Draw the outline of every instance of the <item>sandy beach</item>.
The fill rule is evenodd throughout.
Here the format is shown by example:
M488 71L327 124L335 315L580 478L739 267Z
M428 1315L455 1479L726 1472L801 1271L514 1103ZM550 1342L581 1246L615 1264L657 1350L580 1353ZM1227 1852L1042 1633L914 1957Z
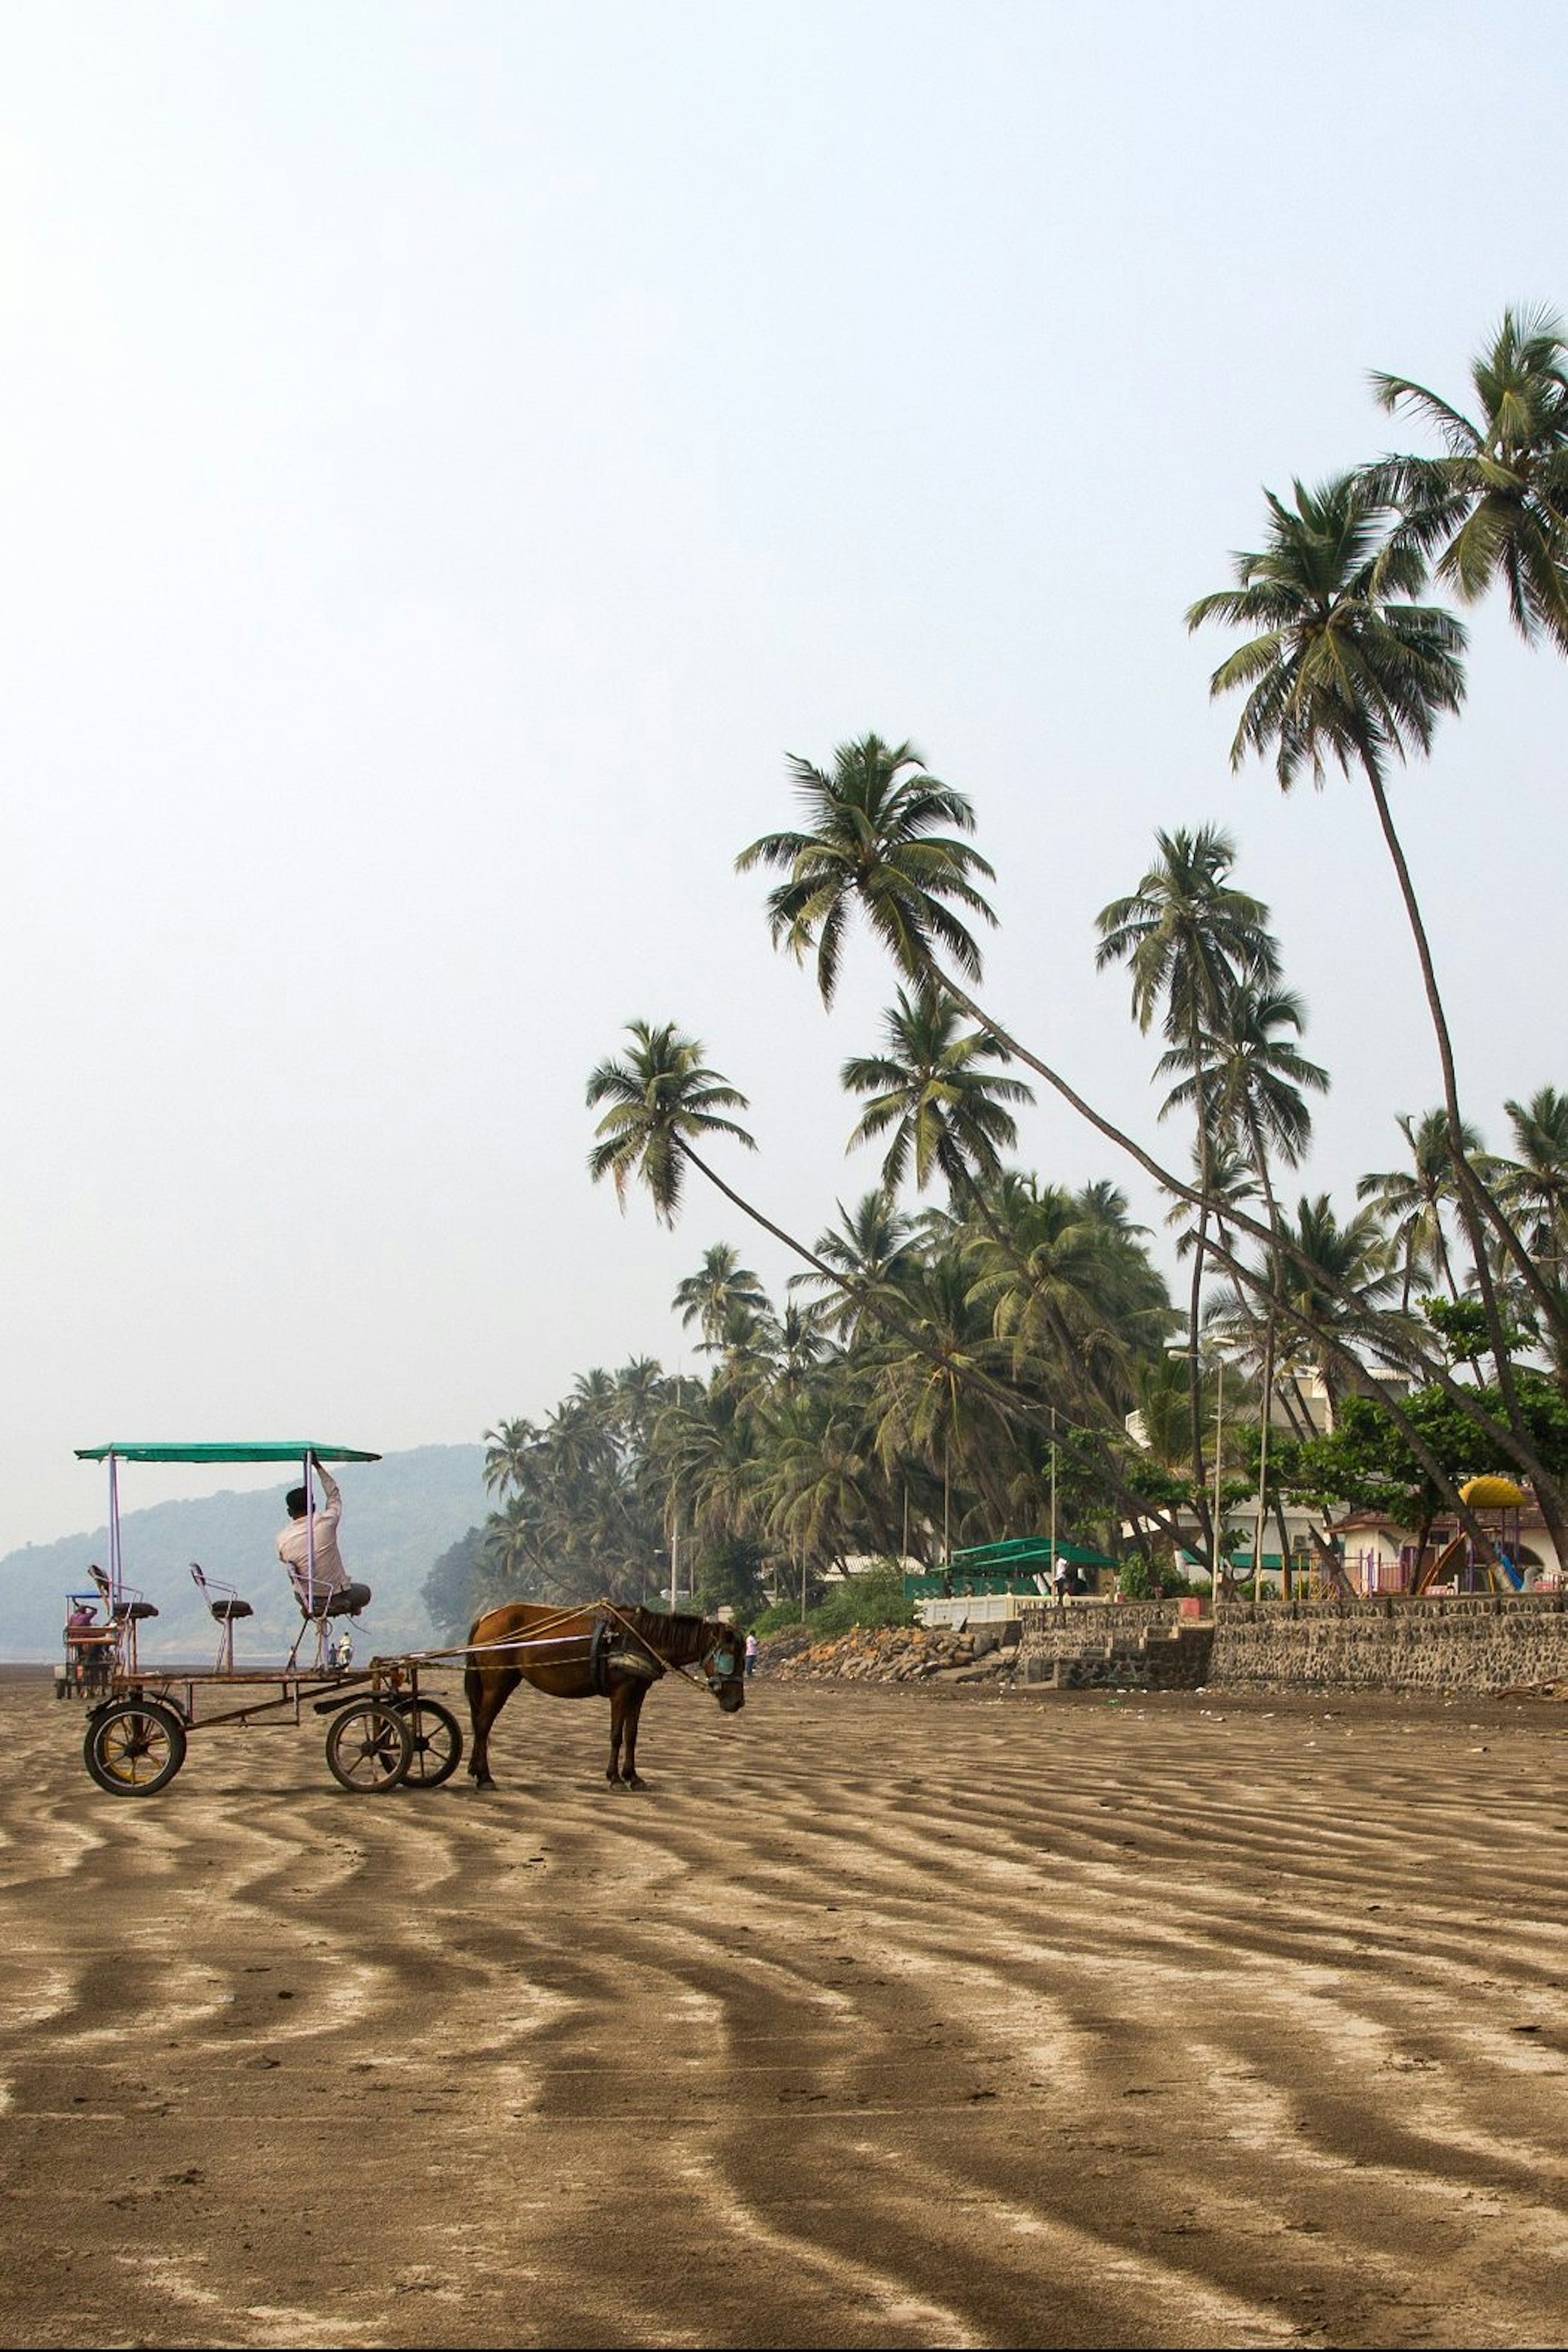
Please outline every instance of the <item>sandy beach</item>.
M760 1683L737 1719L683 1687L655 1692L644 1720L642 1795L603 1783L604 1706L515 1698L494 1742L499 1787L348 1797L326 1773L320 1728L197 1734L179 1780L147 1802L100 1796L80 1766L81 1717L33 1672L0 1675L5 1907L0 2113L5 2199L0 2336L7 2346L861 2346L1543 2345L1568 2332L1563 2126L1568 2107L1568 1709L1503 1703L975 1697Z

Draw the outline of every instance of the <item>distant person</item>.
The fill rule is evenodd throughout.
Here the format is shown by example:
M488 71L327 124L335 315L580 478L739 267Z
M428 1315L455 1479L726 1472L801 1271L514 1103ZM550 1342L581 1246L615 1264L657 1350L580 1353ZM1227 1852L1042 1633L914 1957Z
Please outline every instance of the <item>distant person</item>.
M744 1648L744 1675L747 1680L752 1678L755 1673L759 1651L759 1645L754 1632L747 1632Z
M72 1608L67 1621L68 1631L73 1633L83 1631L96 1625L96 1612L93 1605L84 1601L78 1601Z
M302 1611L308 1615L356 1613L371 1601L371 1588L350 1579L338 1549L342 1507L340 1489L327 1470L319 1464L314 1466L325 1498L308 1521L310 1496L308 1487L291 1489L285 1499L290 1523L278 1535L277 1549Z
M1071 1581L1068 1564L1065 1558L1058 1558L1055 1570L1054 1582L1056 1596L1058 1601L1065 1601L1068 1594Z

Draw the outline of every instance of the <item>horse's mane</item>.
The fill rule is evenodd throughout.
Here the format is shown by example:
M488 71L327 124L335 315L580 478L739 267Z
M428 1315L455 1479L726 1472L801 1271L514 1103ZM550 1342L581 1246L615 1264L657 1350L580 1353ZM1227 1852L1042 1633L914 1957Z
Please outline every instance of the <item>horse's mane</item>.
M716 1622L689 1612L665 1612L637 1606L617 1606L616 1616L630 1624L656 1654L677 1665L690 1663L702 1655Z

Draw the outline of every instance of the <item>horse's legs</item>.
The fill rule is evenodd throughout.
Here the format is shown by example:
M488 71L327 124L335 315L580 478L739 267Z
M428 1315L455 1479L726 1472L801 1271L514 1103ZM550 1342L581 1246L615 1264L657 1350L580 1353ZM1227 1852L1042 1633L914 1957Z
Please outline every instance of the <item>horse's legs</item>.
M640 1790L645 1784L637 1773L636 1765L637 1740L642 1706L649 1685L640 1681L629 1693L626 1713L625 1745L622 1777L625 1786Z
M506 1701L522 1679L520 1668L486 1669L469 1664L465 1673L464 1684L470 1712L472 1744L468 1769L479 1789L495 1785L489 1767L488 1744L489 1731Z
M621 1778L620 1760L630 1694L626 1684L616 1684L611 1690L610 1748L606 1777L612 1785L619 1785Z

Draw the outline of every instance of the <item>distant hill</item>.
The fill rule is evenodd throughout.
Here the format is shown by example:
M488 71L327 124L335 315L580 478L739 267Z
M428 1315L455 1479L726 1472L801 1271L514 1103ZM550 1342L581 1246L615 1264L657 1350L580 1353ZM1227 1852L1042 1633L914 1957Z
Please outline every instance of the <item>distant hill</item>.
M298 1482L298 1470L280 1477L278 1491L235 1492L131 1510L123 1504L134 1491L134 1468L121 1472L123 1573L161 1612L142 1627L142 1658L211 1664L217 1636L190 1579L188 1562L198 1561L210 1575L234 1585L257 1613L237 1627L237 1662L274 1663L286 1654L300 1621L275 1550L283 1488ZM377 1465L342 1464L334 1470L343 1496L342 1554L352 1574L371 1585L375 1598L353 1633L359 1658L430 1646L437 1640L419 1591L432 1567L491 1507L483 1486L483 1446L476 1445L432 1445L388 1455ZM67 1591L84 1586L90 1562L107 1563L107 1528L102 1526L85 1534L23 1548L0 1559L0 1657L11 1662L58 1656Z

